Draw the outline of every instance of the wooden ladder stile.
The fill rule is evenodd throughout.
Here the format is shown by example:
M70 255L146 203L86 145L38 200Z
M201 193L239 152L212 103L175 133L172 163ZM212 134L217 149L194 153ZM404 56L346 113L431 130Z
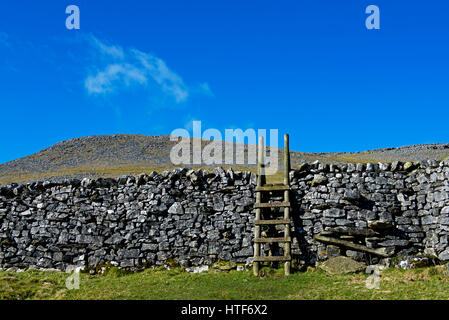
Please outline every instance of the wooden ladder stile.
M284 169L283 184L266 184L264 156L264 138L259 136L258 155L258 175L256 191L256 201L255 206L256 214L254 224L254 252L253 271L255 276L259 276L260 262L285 262L285 275L289 275L291 270L291 243L290 226L291 222L290 211L291 207L290 198L290 181L289 176L290 166L289 143L289 135L284 135ZM260 256L261 247L260 243L284 243L284 256ZM261 237L261 225L284 225L284 238L279 238ZM274 219L266 220L262 219L262 210L266 208L283 208L284 212L284 219ZM269 196L269 192L284 192L284 202L262 202L266 197L262 197L266 192Z

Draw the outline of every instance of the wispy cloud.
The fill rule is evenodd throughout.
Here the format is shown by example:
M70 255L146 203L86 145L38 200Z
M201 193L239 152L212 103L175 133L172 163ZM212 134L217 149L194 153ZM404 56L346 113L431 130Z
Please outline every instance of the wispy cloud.
M125 58L125 54L123 49L119 46L112 45L100 40L91 34L87 36L87 39L91 46L98 50L100 54L114 58L123 59Z
M99 72L94 76L89 76L85 81L85 86L90 94L104 94L115 91L119 85L124 85L127 87L134 84L139 84L143 85L148 81L144 73L140 70L132 65L128 64L112 64L107 66L105 70Z
M209 96L214 96L207 83L192 87L187 86L181 76L176 73L168 67L165 61L151 53L146 52L133 48L126 48L103 41L90 34L87 39L95 54L101 58L99 64L91 67L94 71L89 74L85 80L85 88L89 94L100 95L106 95L116 92L121 89L133 86L139 86L148 89L150 95L155 93L150 90L158 90L167 96L173 98L176 103L181 103L186 101L192 93L196 94L200 93Z
M136 58L149 76L162 88L162 90L174 96L177 102L181 102L187 99L189 94L188 90L181 77L172 71L168 68L164 61L153 55L134 49L131 52L132 56Z

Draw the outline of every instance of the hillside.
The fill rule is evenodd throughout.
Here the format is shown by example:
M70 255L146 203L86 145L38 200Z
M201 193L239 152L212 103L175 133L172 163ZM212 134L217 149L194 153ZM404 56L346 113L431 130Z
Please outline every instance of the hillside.
M0 165L0 184L3 185L14 182L20 183L45 179L60 180L67 178L100 177L115 177L125 174L138 174L143 172L164 170L175 167L170 163L170 150L177 143L170 141L170 136L116 135L107 135L76 138L58 143L35 154ZM312 162L318 160L325 163L354 162L378 162L407 161L440 160L449 154L449 144L428 144L375 150L353 153L315 153L291 152L291 162L293 168L302 162ZM256 170L254 165L232 166L238 170ZM282 149L278 149L280 161L282 159ZM203 146L209 141L202 141ZM249 146L244 145L246 152Z

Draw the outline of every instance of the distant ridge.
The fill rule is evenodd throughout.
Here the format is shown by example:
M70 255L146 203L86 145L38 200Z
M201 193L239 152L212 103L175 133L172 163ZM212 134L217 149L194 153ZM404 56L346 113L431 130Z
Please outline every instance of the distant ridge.
M92 136L72 139L58 143L35 154L8 162L0 165L0 184L4 185L13 182L20 183L48 179L53 180L61 180L66 178L101 177L115 177L127 174L138 174L143 172L158 171L174 168L170 161L170 150L177 143L170 141L169 135L153 136L120 134L116 135ZM354 153L315 153L291 152L292 168L303 162L312 162L318 160L324 163L359 162L363 163L374 162L441 160L449 154L449 144L423 144L419 145L407 146L395 148L387 148ZM232 167L238 170L255 170L255 165L237 165ZM278 149L280 162L282 159L282 149ZM203 146L210 141L202 141ZM245 152L249 148L245 145Z

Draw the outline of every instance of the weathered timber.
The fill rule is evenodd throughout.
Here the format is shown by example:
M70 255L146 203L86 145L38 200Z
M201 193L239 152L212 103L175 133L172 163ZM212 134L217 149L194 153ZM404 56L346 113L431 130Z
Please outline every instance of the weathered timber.
M291 238L258 238L253 240L257 243L273 243L277 242L281 243L285 242L283 243L291 242Z
M285 219L281 220L256 220L254 221L255 225L275 225L290 224L291 220L289 219Z
M290 187L286 185L264 185L266 186L258 187L257 187L255 191L258 192L262 192L279 191L286 191L290 190Z
M285 261L290 261L292 257L288 256L260 256L258 257L254 257L254 262L268 262Z
M369 253L380 256L386 258L392 256L393 252L387 248L383 248L373 249L362 245L351 243L353 242L328 237L319 235L315 235L314 238L316 240L324 243L329 244L346 247L357 251L361 251Z
M257 203L255 204L255 208L286 208L290 207L290 202L282 202L278 203L274 202L276 203Z
M263 165L264 161L263 157L264 145L264 140L263 136L259 136L258 155L258 168L257 187L261 187L265 182L265 178ZM260 256L260 243L255 241L254 246L254 257L255 259ZM260 225L255 224L254 229L254 238L257 239L261 237L261 229ZM259 261L254 260L253 265L253 272L255 276L258 276L260 267ZM261 208L256 208L255 220L257 221L261 219ZM256 192L256 203L260 203L262 196L260 192Z
M327 228L326 227L326 231L329 232L336 234L339 234L353 236L357 236L370 237L379 236L379 233L371 229L365 228L359 228L349 227L339 226L341 227Z
M377 221L368 221L367 226L368 224L368 228L381 231L386 230L388 230L392 228L392 223L388 222L381 221L375 220Z

